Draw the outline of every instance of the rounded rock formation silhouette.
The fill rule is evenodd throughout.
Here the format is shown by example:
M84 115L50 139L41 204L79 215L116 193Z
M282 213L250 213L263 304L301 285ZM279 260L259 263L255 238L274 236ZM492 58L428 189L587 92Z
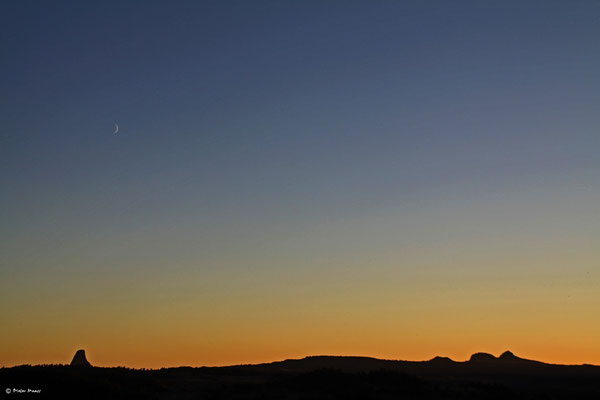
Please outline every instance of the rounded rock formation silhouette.
M487 362L496 361L497 359L496 357L491 354L487 353L480 352L472 355L471 356L469 361L472 362Z
M75 353L75 354L70 364L72 366L81 366L90 367L91 365L86 358L85 354L85 350L81 349Z

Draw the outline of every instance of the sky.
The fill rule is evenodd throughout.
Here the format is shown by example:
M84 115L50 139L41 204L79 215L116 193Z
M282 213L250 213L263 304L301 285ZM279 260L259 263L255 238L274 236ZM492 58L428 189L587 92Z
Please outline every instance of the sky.
M509 349L519 356L557 363L600 363L600 1L253 1L160 1L46 2L25 0L1 3L0 12L0 307L0 365L66 363L82 347L93 365L143 367L222 365L263 362L314 355L360 355L391 359L424 360L439 355L463 361L478 350L497 354Z

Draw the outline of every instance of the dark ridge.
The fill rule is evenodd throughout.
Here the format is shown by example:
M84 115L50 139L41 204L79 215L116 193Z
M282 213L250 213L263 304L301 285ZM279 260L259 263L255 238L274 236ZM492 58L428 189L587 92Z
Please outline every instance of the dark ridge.
M454 363L456 362L448 357L437 356L430 360L429 359L429 363L443 364L447 364Z
M349 372L354 372L368 370L388 369L398 361L378 359L369 357L349 356L309 356L301 359L290 359L269 363L254 365L243 365L224 368L249 368L264 371L305 372L324 368L329 369L334 369Z
M482 352L478 352L480 353L476 353L471 356L469 361L472 362L487 362L499 360L496 357L491 354Z
M19 398L102 399L142 399L146 400L199 399L271 400L290 399L364 399L383 400L407 398L417 400L449 399L472 400L547 400L600 399L600 366L555 365L527 360L511 363L482 353L474 355L474 359L497 360L490 362L456 362L446 357L436 357L429 361L418 362L385 360L363 357L312 357L266 364L225 367L183 367L143 370L120 367L112 368L91 367L77 368L66 365L32 366L0 368L0 382L7 388L26 390L31 387L42 394L29 397L17 394ZM502 359L513 359L507 354Z
M550 365L539 361L531 360L519 357L515 355L511 352L509 351L505 351L498 359L504 363L507 363L523 365L529 364L530 365Z
M505 361L518 361L525 360L516 356L511 352L507 350L508 351L506 351L500 355L499 359Z
M11 390L25 390L31 388L42 392L34 398L89 399L157 399L228 399L245 400L258 399L269 400L292 399L365 399L382 400L408 398L417 400L448 399L475 400L545 400L600 399L600 366L546 364L538 361L521 359L508 351L498 358L486 353L476 353L467 361L456 362L447 357L436 357L428 361L412 361L384 360L366 357L320 356L274 362L269 364L243 365L224 367L180 367L151 370L120 367L113 368L97 367L78 368L67 365L21 366L0 369L0 382ZM85 351L77 351L72 365L90 365L85 358Z

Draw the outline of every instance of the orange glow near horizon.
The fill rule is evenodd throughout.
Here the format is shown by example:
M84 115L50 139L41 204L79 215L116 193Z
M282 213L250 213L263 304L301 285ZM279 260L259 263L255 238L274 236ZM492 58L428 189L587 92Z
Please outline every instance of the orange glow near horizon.
M427 360L439 355L462 361L475 352L487 352L497 356L508 349L523 358L562 364L600 364L600 323L594 315L600 305L594 285L596 272L586 273L593 262L582 252L579 260L583 273L569 273L580 278L567 279L557 267L554 275L546 274L541 285L536 264L551 267L566 261L558 257L527 257L528 271L514 267L495 274L470 269L469 263L478 264L480 259L463 259L459 266L445 270L427 270L426 263L411 273L399 273L381 258L379 270L366 271L357 266L333 273L316 269L282 275L256 274L234 282L229 275L221 278L230 285L217 289L198 285L201 279L180 280L177 276L164 275L145 280L96 282L95 291L66 293L61 299L39 290L40 296L28 298L17 311L3 310L10 323L0 334L0 356L4 366L24 364L68 363L77 349L84 348L92 365L154 368L180 366L213 366L260 363L316 355L351 355L404 360ZM116 294L127 290L126 300ZM66 295L76 300L65 302ZM319 282L311 286L311 278ZM31 317L19 318L24 313Z
M246 237L231 240L211 253L190 250L193 230L171 238L155 232L140 232L126 244L108 238L94 254L109 255L98 259L89 256L85 241L51 257L41 252L24 253L11 261L16 269L38 271L13 275L1 295L0 310L6 323L0 333L0 362L5 366L21 364L68 363L77 349L85 348L90 362L99 366L119 366L155 368L181 365L206 366L267 362L313 355L358 355L389 359L426 360L438 355L464 361L478 351L498 355L508 349L520 357L565 364L600 364L600 322L596 313L600 309L597 228L584 214L572 220L562 218L564 201L551 207L547 191L539 189L525 201L509 198L470 206L459 202L443 204L445 212L437 215L438 205L422 205L407 213L393 211L360 214L323 225L294 225L285 233L268 231L248 245ZM581 207L596 205L587 198L578 201Z
M299 348L300 346L280 346L276 349L260 346L261 343L244 342L244 344L257 345L253 352L240 344L225 348L207 349L181 342L179 347L158 345L153 343L143 343L132 344L122 348L112 345L79 346L68 349L57 348L53 351L39 352L28 351L23 348L16 348L14 352L4 352L3 366L7 367L26 364L68 364L78 348L85 348L87 358L94 366L103 367L125 366L131 368L155 368L186 366L198 367L203 366L220 366L265 363L287 359L296 359L316 355L349 356L362 356L393 360L426 361L438 355L449 357L456 361L467 361L472 353L485 352L498 356L508 349L521 358L531 359L554 364L589 364L600 365L600 352L590 353L587 349L570 347L566 344L557 343L553 348L532 345L528 343L509 346L493 345L480 347L469 344L456 344L445 349L425 343L420 347L413 347L409 350L400 349L396 352L387 352L381 349L382 345L358 345L353 347L362 350L356 351L348 350L351 346L342 344L326 346L306 345L306 351L289 349L290 347ZM529 351L518 351L526 347Z

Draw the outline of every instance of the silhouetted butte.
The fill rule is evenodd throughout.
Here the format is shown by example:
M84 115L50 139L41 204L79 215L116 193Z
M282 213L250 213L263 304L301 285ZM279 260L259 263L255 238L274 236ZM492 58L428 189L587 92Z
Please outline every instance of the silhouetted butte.
M85 351L86 350L80 349L75 354L70 364L72 366L79 366L90 367L91 365L86 358Z

